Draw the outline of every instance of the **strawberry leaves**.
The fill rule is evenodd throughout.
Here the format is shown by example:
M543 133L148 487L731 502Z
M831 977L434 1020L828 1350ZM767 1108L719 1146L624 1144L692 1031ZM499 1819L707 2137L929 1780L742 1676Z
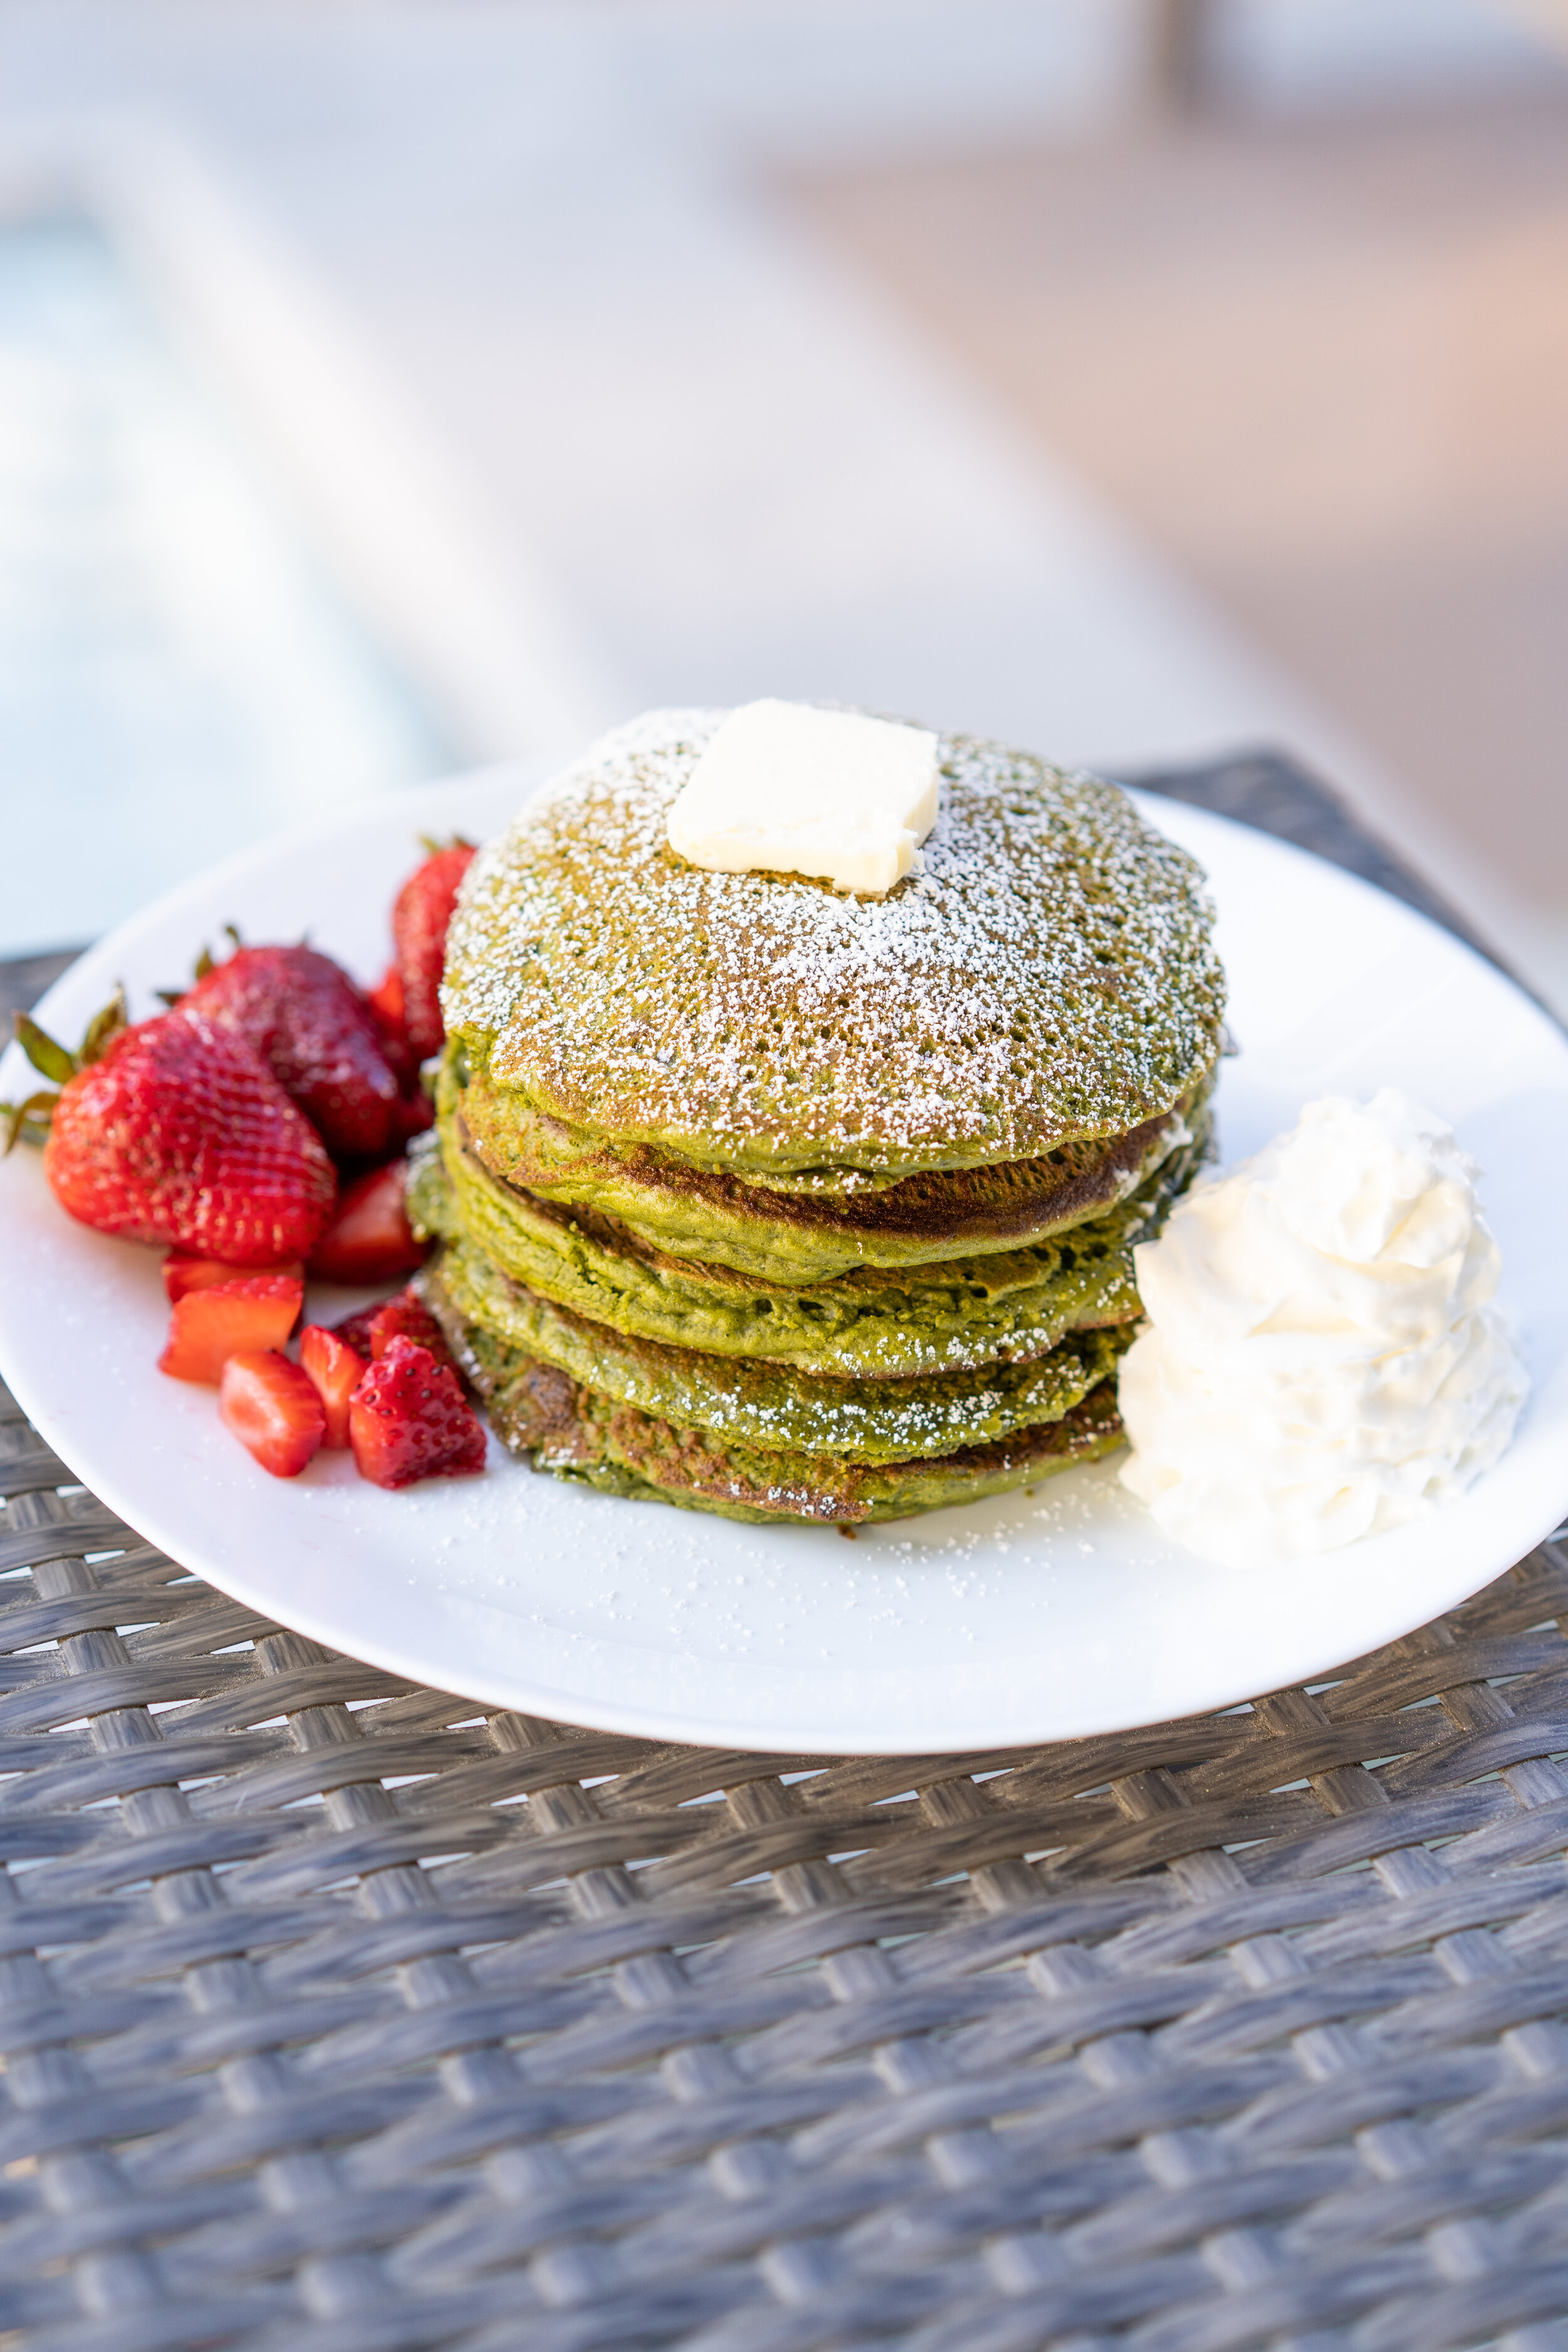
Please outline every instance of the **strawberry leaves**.
M112 1041L128 1025L128 1009L123 989L120 988L89 1024L75 1054L61 1045L26 1013L14 1013L14 1035L36 1070L53 1082L54 1088L63 1087L78 1072L100 1061ZM8 1155L19 1139L37 1146L46 1139L58 1096L56 1091L37 1090L17 1104L0 1103L0 1121L4 1121L0 1157Z
M40 1147L47 1135L49 1118L58 1096L54 1091L39 1090L17 1104L0 1103L0 1121L4 1122L0 1139L0 1157L7 1156L19 1140Z
M77 1057L51 1037L24 1012L14 1015L15 1035L34 1067L58 1086L63 1086L76 1072Z

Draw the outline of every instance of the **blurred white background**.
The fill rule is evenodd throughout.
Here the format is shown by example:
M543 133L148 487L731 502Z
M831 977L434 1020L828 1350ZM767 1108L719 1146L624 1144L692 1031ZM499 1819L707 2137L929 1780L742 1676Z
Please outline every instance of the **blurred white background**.
M1568 717L1562 624L1568 603L1568 79L1552 0L0 0L0 772L10 857L0 953L83 939L179 875L309 809L501 752L546 762L649 702L839 696L1124 771L1271 741L1315 763L1558 997L1568 1003L1568 823L1557 781Z

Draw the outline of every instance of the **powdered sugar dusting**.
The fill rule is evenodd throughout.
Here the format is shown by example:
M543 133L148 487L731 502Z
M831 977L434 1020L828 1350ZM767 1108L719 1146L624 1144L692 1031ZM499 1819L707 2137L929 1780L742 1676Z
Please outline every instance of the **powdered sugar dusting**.
M1215 1054L1224 990L1200 869L1187 854L1145 825L1117 788L992 743L942 738L942 805L919 873L880 900L858 900L802 877L710 873L688 866L667 846L666 812L723 712L657 711L605 739L474 862L447 946L447 1028L489 1048L491 1079L522 1089L538 1107L613 1139L648 1141L699 1163L751 1169L951 1167L1030 1157L1076 1137L1115 1134L1168 1108Z

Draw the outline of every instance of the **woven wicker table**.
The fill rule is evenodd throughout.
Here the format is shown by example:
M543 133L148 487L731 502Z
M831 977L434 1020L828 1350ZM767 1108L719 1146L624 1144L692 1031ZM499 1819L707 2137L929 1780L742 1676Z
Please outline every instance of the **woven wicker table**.
M847 1760L667 1748L505 1714L398 1681L258 1619L151 1549L77 1486L6 1401L0 1427L0 2343L47 2352L243 2346L249 2352L576 2352L675 2345L694 2352L815 2352L893 2343L911 2352L1219 2352L1568 2347L1568 1549L1550 1542L1462 1610L1321 1683L1212 1717L1029 1751ZM1380 854L1277 760L1161 781L1366 866Z

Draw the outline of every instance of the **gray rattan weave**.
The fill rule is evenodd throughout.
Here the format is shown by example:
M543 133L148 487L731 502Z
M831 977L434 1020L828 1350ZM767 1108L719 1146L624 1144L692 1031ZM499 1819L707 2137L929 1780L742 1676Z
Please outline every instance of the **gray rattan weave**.
M492 1714L322 1651L193 1580L79 1489L6 1401L0 1427L0 2343L50 2352L241 2346L248 2352L814 2352L892 2343L914 2352L1200 2352L1568 2348L1568 1548L1549 1543L1465 1608L1321 1684L1216 1716L1036 1750L884 1760L718 1755Z
M193 1580L78 1490L16 1416L5 1425L0 1783L4 2103L0 2117L0 2321L39 2352L227 2344L320 2352L666 2346L742 2352L897 2342L920 2352L1356 2345L1370 2352L1568 2344L1568 1550L1546 1546L1465 1609L1321 1685L1215 1717L1033 1751L895 1760L718 1755L493 1715L321 1651Z

